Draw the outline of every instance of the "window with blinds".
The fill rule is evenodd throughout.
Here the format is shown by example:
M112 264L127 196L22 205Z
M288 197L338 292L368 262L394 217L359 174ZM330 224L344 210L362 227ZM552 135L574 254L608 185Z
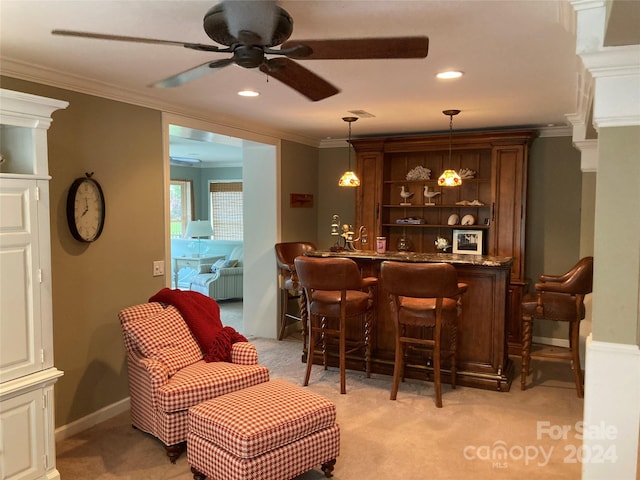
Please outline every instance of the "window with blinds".
M243 203L242 182L216 182L210 184L210 207L213 232L212 238L216 240L243 240Z
M181 238L184 236L188 222L193 219L193 189L191 180L182 180L170 179L170 234L171 238Z

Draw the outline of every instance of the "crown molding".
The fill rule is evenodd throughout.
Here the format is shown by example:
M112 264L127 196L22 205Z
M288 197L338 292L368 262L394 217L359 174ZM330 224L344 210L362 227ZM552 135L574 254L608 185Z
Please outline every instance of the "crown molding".
M26 63L9 58L2 58L0 72L5 76L41 84L129 104L204 121L217 125L266 136L274 137L314 147L320 147L320 140L273 128L267 125L255 123L239 118L202 109L188 109L181 105L163 101L108 83Z
M594 52L582 53L580 56L585 66L591 74L595 81L595 91L593 113L593 121L596 128L607 127L640 126L640 45L630 45L617 47L606 47Z
M573 142L575 147L581 152L581 170L583 173L588 172L597 172L598 168L598 141L591 139L589 140L577 140Z
M577 15L576 52L579 56L583 65L593 79L593 124L596 128L607 127L640 126L640 45L627 45L611 47L604 47L604 38L607 22L607 3L601 0L569 0ZM577 124L585 125L586 117L575 119ZM578 97L578 102L584 99Z
M571 137L573 130L571 126L555 126L551 127L542 127L536 128L532 127L538 134L538 138L567 137ZM347 138L337 139L331 138L333 139L325 139L320 142L319 148L346 148ZM406 136L404 135L392 135L393 137L402 136ZM378 137L385 137L385 135L381 135ZM508 130L508 128L504 128L503 130ZM354 137L352 138L356 139L359 137ZM499 128L494 130L500 130Z

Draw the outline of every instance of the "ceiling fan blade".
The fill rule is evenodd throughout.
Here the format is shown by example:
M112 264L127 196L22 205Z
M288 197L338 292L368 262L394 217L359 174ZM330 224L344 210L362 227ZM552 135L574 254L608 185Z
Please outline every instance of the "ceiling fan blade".
M395 58L425 58L428 53L429 38L425 36L420 37L365 38L355 39L313 40L291 40L282 44L281 49L289 49L301 45L306 45L312 49L312 54L305 56L297 56L295 51L287 55L294 58L315 59L372 59Z
M234 62L232 57L228 59L226 59L215 61L210 61L162 80L155 83L149 86L160 88L170 88L180 86L188 82L192 81L210 73L215 69L224 67Z
M279 57L265 61L260 67L261 71L287 85L313 101L318 101L339 93L340 90L317 75L294 61L284 57Z
M177 46L203 51L218 52L227 52L232 50L226 49L220 49L218 46L193 43L173 41L157 39L105 34L56 29L51 32L54 35L68 36L86 38L98 39L151 44Z

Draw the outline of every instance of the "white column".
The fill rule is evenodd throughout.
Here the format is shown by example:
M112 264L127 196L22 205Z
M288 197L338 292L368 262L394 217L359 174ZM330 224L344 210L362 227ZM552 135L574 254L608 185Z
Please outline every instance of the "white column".
M637 220L640 209L640 196L637 192L640 181L640 155L636 149L640 122L640 45L605 47L604 42L607 31L607 9L610 3L596 0L569 0L576 11L576 51L593 80L593 125L598 132L597 146L583 150L586 167L592 166L597 169L594 258L593 333L587 344L585 384L583 458L582 479L635 479L638 472L638 442L640 427L640 351L638 347L640 331L640 230ZM625 218L630 227L621 235L621 228L611 227L615 218ZM577 124L578 142L588 140L584 134L590 126ZM583 80L579 99L585 99Z

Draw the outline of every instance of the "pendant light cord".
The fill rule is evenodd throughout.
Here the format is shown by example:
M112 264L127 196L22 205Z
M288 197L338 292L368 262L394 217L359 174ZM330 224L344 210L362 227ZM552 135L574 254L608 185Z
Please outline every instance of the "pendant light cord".
M352 146L351 143L352 127L352 123L358 119L357 117L343 117L342 120L348 123L349 127L348 128L348 170L351 171L351 150Z
M450 114L450 133L449 152L449 169L451 165L452 155L452 136L453 114Z
M352 121L347 124L349 125L348 136L348 162L349 171L351 171L351 147L352 149L351 141L351 137Z
M348 133L348 170L341 176L339 180L338 185L342 187L356 187L360 186L360 181L356 174L351 169L351 148L352 150L351 140L352 130L351 123L357 120L357 117L343 117L342 119L349 124Z

